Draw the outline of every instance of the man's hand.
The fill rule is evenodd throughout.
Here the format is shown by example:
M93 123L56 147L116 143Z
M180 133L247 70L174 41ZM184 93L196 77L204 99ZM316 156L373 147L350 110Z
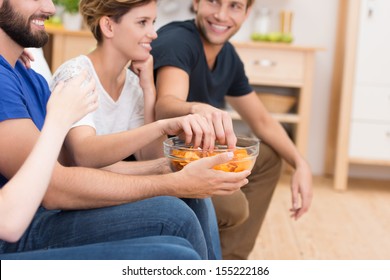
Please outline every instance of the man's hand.
M230 195L248 183L248 179L246 177L250 175L250 171L246 170L241 172L228 172L211 169L216 165L224 163L232 159L233 157L232 151L214 156L199 159L186 165L180 172L173 173L178 176L178 182L183 182L178 190L178 197L195 198L204 198L216 195Z
M226 111L219 109L207 104L199 103L193 106L194 114L198 114L204 117L213 129L212 133L214 134L214 138L221 144L226 144L230 148L234 148L236 145L237 139L233 128L233 124L232 120L230 116Z
M292 212L291 217L296 220L300 218L304 214L308 211L311 204L313 194L312 193L312 177L310 169L306 162L303 162L297 167L293 175L291 183L292 201L292 208L289 210Z

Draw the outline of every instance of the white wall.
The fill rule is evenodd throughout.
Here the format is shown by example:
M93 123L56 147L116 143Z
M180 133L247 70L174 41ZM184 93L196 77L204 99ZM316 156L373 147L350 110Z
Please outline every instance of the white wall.
M315 175L323 174L326 149L326 145L327 127L332 73L335 38L337 27L338 0L315 1L311 0L256 0L256 7L266 6L272 10L272 28L276 31L278 28L278 14L280 10L285 9L293 11L294 15L292 27L292 32L295 39L294 44L306 46L311 46L323 48L324 50L317 53L316 58L316 66L314 76L311 119L309 135L308 160ZM193 17L189 11L191 0L160 0L158 19L156 25L157 28L166 23L173 20L181 20ZM238 34L232 39L242 41L249 40L253 13ZM163 7L174 8L178 4L178 10L173 12L168 11L164 11Z

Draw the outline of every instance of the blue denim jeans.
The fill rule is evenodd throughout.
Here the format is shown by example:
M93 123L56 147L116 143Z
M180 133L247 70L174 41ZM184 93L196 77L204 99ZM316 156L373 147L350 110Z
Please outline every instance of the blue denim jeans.
M187 204L195 213L201 225L204 235L208 251L208 259L213 260L217 259L221 259L219 235L217 222L215 213L211 198L205 199L183 199Z
M204 200L186 200L185 204L183 200L177 198L163 196L165 197L157 197L136 202L110 207L87 210L67 211L51 211L39 209L27 231L17 243L0 242L0 253L8 253L47 249L81 246L91 244L125 240L142 237L164 235L181 237L187 240L202 259L215 258L214 255L208 219L208 209Z
M128 240L116 241L86 245L82 246L63 248L14 253L4 254L0 255L0 260L200 260L200 256L195 251L187 240L183 238L171 236L150 236L152 237L135 238Z
M220 240L219 232L218 223L214 206L212 202L211 198L209 198L204 200L208 209L208 217L211 237L212 247L214 251L215 258L218 260L222 260L222 250Z

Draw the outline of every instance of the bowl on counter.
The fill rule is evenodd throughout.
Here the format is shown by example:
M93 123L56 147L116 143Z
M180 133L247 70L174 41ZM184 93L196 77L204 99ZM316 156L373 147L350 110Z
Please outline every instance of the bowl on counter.
M164 155L169 159L171 168L174 171L178 171L184 168L189 163L204 157L207 157L230 151L234 153L233 158L227 162L213 167L213 169L229 172L239 172L245 170L251 170L253 167L259 152L259 140L254 138L238 137L236 147L235 149L228 149L227 146L216 143L214 151L204 151L200 148L194 149L192 144L187 144L176 136L168 139L164 141Z

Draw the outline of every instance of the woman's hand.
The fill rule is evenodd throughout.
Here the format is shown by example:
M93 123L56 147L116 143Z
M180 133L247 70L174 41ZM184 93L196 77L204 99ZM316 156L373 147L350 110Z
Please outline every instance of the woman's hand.
M215 143L215 136L212 128L208 122L207 119L200 115L196 114L190 114L185 116L168 119L164 119L157 121L161 126L162 131L162 135L178 135L182 138L184 138L186 144L191 143L195 148L202 147L203 150L213 150Z
M84 71L76 77L69 80L65 83L60 81L54 89L47 104L48 115L56 117L59 124L70 126L90 112L96 110L98 106L98 95L95 90L95 83L93 79L87 80L87 71Z
M32 68L31 67L31 61L34 61L34 57L33 57L32 53L25 49L24 49L22 53L19 58L19 59L24 66L28 69Z
M154 87L153 64L153 57L154 56L150 55L149 56L146 60L142 61L132 61L130 67L131 70L138 76L140 81L140 85L144 92L154 91Z

